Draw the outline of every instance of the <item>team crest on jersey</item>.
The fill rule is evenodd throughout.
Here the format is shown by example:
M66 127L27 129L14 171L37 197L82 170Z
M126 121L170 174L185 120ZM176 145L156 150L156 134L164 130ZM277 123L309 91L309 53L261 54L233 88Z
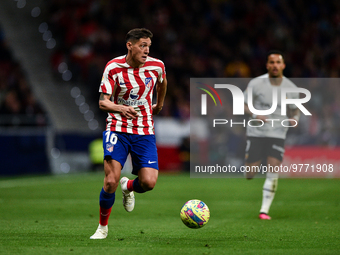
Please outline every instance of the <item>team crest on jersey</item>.
M112 144L107 144L106 146L106 150L110 152L112 152L114 147Z
M145 83L146 87L150 88L152 84L152 77L148 77L146 78L145 79Z

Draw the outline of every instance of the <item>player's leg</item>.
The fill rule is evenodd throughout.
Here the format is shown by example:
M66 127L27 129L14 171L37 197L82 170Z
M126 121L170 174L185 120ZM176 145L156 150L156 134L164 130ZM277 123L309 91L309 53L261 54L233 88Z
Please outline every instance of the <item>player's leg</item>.
M153 168L143 167L145 168L141 168L138 172L138 177L132 180L130 180L126 177L122 177L121 181L121 186L123 194L123 205L126 210L126 211L131 212L134 208L135 201L133 192L142 193L152 190L156 184L158 177L158 170Z
M133 189L138 193L144 193L144 192L152 190L155 186L158 178L158 170L153 168L145 167L141 169L140 169L138 173L138 178L135 179L133 183Z
M128 208L125 196L134 192L141 193L152 190L157 182L158 174L158 158L155 138L154 135L146 135L142 136L134 136L134 141L131 150L131 156L133 165L133 169L132 173L139 176L133 180L130 180L124 176L121 180L121 186L123 194L123 203L124 207L127 211L131 210ZM135 204L131 205L132 210L134 205Z
M108 231L108 222L111 212L112 207L115 201L115 192L118 186L122 167L124 164L128 154L128 150L123 136L120 134L108 131L104 131L103 134L104 160L104 171L105 175L104 180L104 184L101 190L99 198L100 212L99 225L95 234L90 237L92 239L103 239L107 237Z
M120 175L121 169L122 167L120 163L110 158L104 159L104 170L105 174L103 187L100 193L99 200L100 210L99 225L94 235L91 236L90 239L103 239L107 237L108 231L108 221L111 213L112 207L115 201L115 192L118 186Z
M129 188L131 184L131 180L130 180L126 177L122 177L120 181L123 197L123 205L125 209L127 212L131 212L134 209L135 201L134 191L133 188Z
M246 178L249 180L253 179L256 174L257 173L261 163L261 160L257 161L251 163L247 163L247 161L245 164L247 171L244 173Z
M121 169L122 167L120 163L115 160L109 158L104 160L104 170L105 174L104 181L104 185L101 191L100 196L100 224L103 225L107 225L108 223L108 219L110 215L112 206L113 206L115 199L115 192L118 186L120 177Z
M262 161L262 156L263 152L262 147L263 144L259 138L248 137L247 140L245 156L245 170L244 174L246 178L250 180L250 179L254 178L254 177L259 170L260 165Z
M266 178L263 187L263 192L262 203L259 216L260 219L270 220L272 218L268 214L275 195L277 189L279 173L274 171L275 167L280 167L283 158L284 150L284 139L271 139L271 144L268 148L267 167L268 171L266 174Z

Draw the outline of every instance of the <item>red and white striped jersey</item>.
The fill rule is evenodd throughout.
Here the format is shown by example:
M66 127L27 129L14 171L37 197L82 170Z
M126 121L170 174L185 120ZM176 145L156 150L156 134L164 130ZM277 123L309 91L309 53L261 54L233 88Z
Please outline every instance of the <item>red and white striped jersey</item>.
M124 55L113 59L107 63L103 75L99 91L100 92L112 95L111 100L116 104L131 106L138 112L138 117L135 119L128 119L119 113L108 113L108 116L106 120L106 130L143 135L154 134L154 124L152 116L152 103L153 89L157 82L162 82L165 77L165 67L162 61L148 56L144 65L139 68L134 68L127 64Z

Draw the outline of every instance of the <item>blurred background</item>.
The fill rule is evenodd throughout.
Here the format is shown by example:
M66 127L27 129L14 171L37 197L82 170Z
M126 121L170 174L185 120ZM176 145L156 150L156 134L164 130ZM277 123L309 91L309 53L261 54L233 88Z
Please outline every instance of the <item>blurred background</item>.
M125 35L131 28L146 27L154 33L150 55L160 59L165 63L168 81L168 92L163 110L155 119L155 125L161 171L180 171L189 169L190 137L190 77L237 77L241 78L254 77L265 73L266 53L273 48L283 51L287 67L284 73L286 77L315 78L338 78L340 74L340 2L335 0L326 1L316 0L279 0L257 1L253 0L171 1L142 0L138 1L80 0L1 0L0 6L0 175L53 173L57 174L96 170L101 168L100 156L101 150L101 134L105 127L106 114L98 110L99 85L105 65L112 58L126 54ZM313 117L304 125L293 131L288 140L289 146L306 146L313 149L318 154L325 148L338 148L340 144L340 87L335 83L326 90L320 85L311 87L311 95L317 95L312 103ZM238 134L227 133L221 140L221 156L243 154L244 136L242 132ZM239 136L237 153L231 143L235 135Z

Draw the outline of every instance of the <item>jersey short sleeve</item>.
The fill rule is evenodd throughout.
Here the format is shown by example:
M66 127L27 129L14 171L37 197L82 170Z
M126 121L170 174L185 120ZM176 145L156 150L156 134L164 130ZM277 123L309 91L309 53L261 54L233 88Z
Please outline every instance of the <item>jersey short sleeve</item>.
M149 57L148 56L148 60L147 64L148 68L152 68L149 70L155 70L157 73L158 74L157 79L158 82L162 83L166 75L165 66L163 62L163 61L160 60L155 58Z
M162 83L166 75L164 63L162 61L161 64L162 62L161 68L161 72L159 74L158 81Z
M103 73L103 74L99 90L100 93L111 94L112 94L114 87L114 82L113 77L114 76L110 75L110 68L108 66L110 65L107 65Z

